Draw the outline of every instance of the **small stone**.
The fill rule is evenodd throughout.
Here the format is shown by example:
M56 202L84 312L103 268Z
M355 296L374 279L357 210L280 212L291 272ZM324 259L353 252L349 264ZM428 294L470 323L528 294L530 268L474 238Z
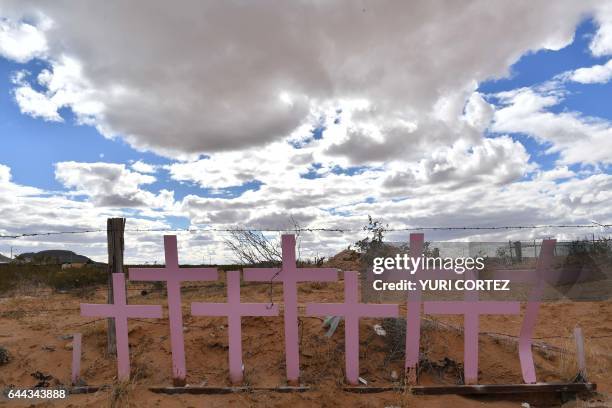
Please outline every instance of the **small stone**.
M73 348L73 343L71 342L69 343L67 343L64 347L65 350L72 350Z
M392 380L397 381L399 377L397 371L393 370L391 373L391 376Z
M45 345L40 348L44 351L52 352L56 350L56 347L54 346L49 345Z
M377 324L375 324L373 328L374 328L375 333L380 336L386 336L386 331L381 325Z

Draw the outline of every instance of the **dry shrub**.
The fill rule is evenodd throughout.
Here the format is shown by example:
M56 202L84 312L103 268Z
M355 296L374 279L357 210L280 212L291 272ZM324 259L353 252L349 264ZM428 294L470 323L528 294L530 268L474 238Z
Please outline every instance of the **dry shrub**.
M108 398L108 406L111 408L121 408L126 407L130 405L130 393L135 389L135 384L131 381L115 381L110 388L110 392Z

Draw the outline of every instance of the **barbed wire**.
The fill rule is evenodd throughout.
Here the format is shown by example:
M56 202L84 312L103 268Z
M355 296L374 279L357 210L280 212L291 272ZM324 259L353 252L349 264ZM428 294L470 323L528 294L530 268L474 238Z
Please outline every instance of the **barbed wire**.
M203 228L130 228L123 230L126 232L187 232L192 233L215 232L267 232L271 233L290 232L322 232L351 233L367 231L367 228L318 227L306 228L232 228L224 228L207 227ZM608 224L593 223L591 224L554 224L532 225L513 225L491 226L434 226L430 227L416 226L391 227L385 228L386 232L432 231L504 230L549 229L557 228L561 229L582 228L611 228L612 224ZM0 234L0 238L11 239L45 236L98 233L108 232L112 230L104 228L92 229L72 231L61 231L39 232L12 234Z

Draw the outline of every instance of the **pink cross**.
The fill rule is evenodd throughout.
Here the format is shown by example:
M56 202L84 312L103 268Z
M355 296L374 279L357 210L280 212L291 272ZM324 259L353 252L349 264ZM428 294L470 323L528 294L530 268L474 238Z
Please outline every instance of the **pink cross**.
M296 268L295 239L294 234L282 235L282 268L244 268L244 277L245 281L264 281L268 282L279 281L283 283L284 310L284 326L287 380L291 383L297 383L299 376L299 353L297 295L297 283L308 281L324 281L329 282L337 280L337 271L333 268Z
M535 270L500 270L496 271L496 278L509 279L514 282L529 282L536 283L529 296L523 321L519 337L519 355L523 379L527 383L536 383L536 375L531 346L540 306L540 302L543 295L546 282L555 281L554 272L551 267L554 251L556 244L556 240L552 239L542 240L542 244Z
M416 385L418 381L418 367L420 355L421 310L422 306L422 293L421 286L417 280L425 278L423 271L424 268L421 262L415 271L408 272L404 270L390 270L389 278L392 280L407 279L416 283L413 290L407 292L406 304L407 308L405 354L405 377L408 384L412 385ZM410 233L409 253L411 258L418 258L423 255L424 245L424 233ZM430 276L435 276L441 279L446 275L451 279L455 279L454 272L450 273L446 270L428 269L426 274Z
M520 314L520 302L496 301L478 301L478 291L465 291L465 301L430 301L424 302L424 313L429 314L457 314L464 315L464 380L465 384L476 384L478 380L478 353L479 331L479 316L486 314ZM476 274L474 270L469 270L465 272L466 279L476 279Z
M81 315L87 317L110 317L115 319L115 323L118 375L118 379L124 381L129 379L130 371L128 333L128 328L127 319L132 317L151 318L162 318L162 307L158 305L127 305L126 298L125 281L125 277L123 273L112 273L113 284L114 304L80 304Z
M165 268L129 268L130 280L141 281L165 281L167 285L167 292L172 360L173 381L175 386L185 386L186 370L182 314L180 289L182 281L209 281L218 279L218 273L216 268L180 268L178 263L177 240L175 235L166 235L164 238Z
M358 384L359 370L359 321L360 317L398 317L398 305L392 304L369 304L359 303L358 298L358 272L344 272L345 298L344 303L334 304L306 304L306 315L323 316L331 315L338 316L344 316L345 326L345 356L346 376L349 383L354 385Z
M227 303L205 303L195 302L191 304L191 311L192 315L216 316L228 316L229 352L229 362L230 378L233 383L238 383L242 382L243 376L242 362L241 321L242 316L278 316L278 306L274 305L270 307L269 305L262 303L240 303L240 271L227 271Z

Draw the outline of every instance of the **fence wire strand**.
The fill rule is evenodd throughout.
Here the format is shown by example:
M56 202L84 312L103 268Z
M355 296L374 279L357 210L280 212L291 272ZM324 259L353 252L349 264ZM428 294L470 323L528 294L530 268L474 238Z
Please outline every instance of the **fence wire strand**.
M596 222L589 224L556 224L534 225L478 226L434 226L430 227L416 226L388 227L384 231L391 232L432 231L447 231L512 230L537 229L550 229L557 228L561 229L582 228L602 228L606 229L612 227L612 224L601 224ZM271 233L292 232L296 233L303 232L324 232L349 233L364 232L364 228L317 227L309 228L297 228L293 227L284 229L278 228L221 228L207 227L205 228L157 228L149 229L137 228L125 229L124 232L187 232L192 233L215 232L267 232ZM0 234L0 238L9 239L13 239L43 236L65 235L109 232L109 229L92 229L72 231L60 231L38 232L15 234Z

